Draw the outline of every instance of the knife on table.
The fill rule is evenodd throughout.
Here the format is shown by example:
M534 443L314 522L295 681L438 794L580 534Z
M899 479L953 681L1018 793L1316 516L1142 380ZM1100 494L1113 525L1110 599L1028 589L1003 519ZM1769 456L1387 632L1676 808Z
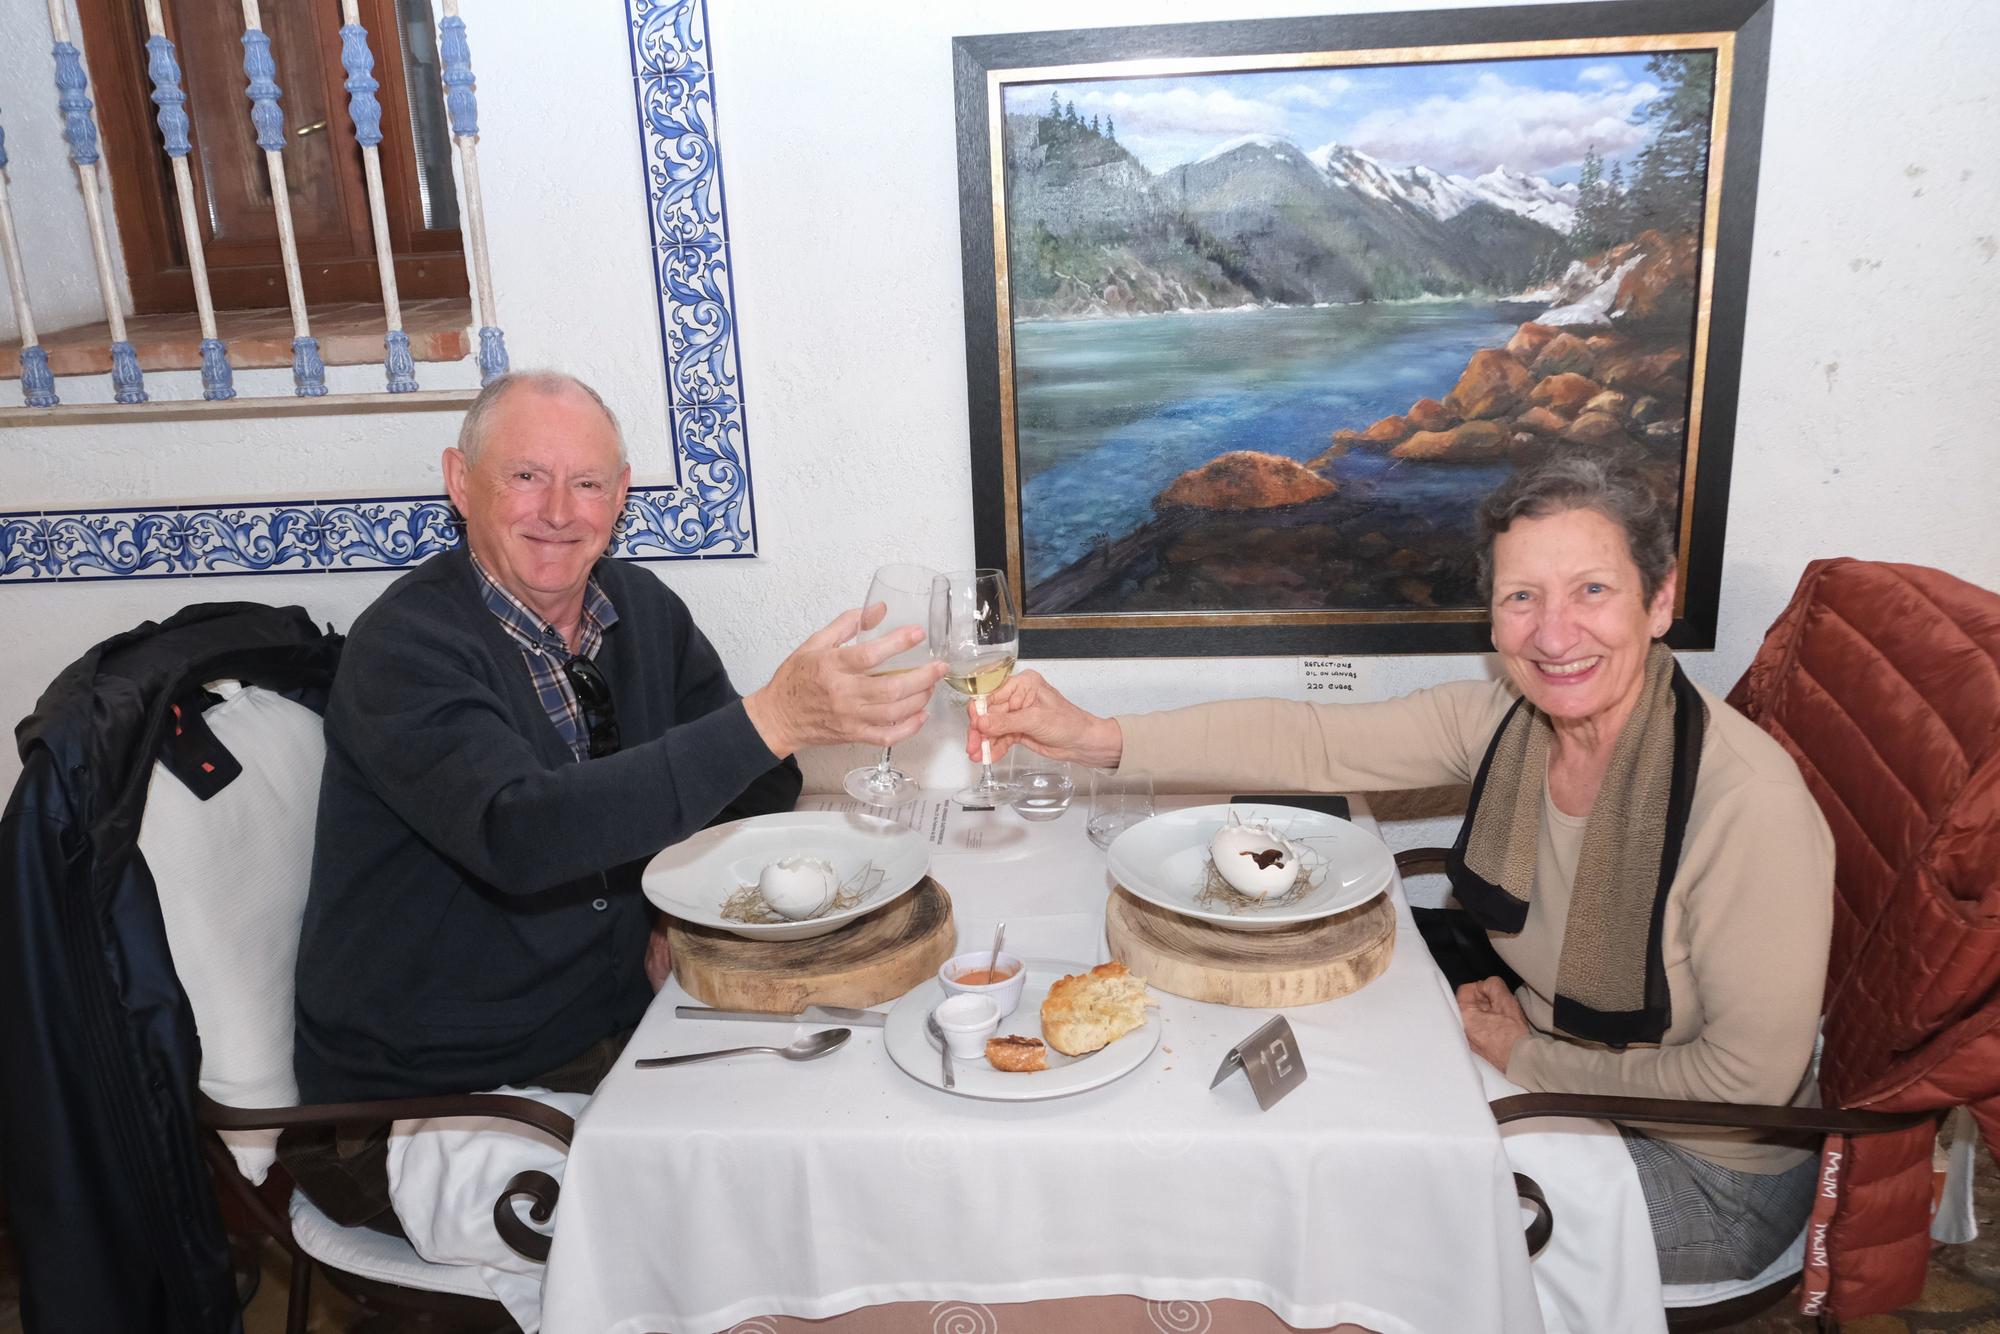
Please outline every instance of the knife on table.
M882 1028L887 1015L874 1010L814 1004L797 1013L769 1012L721 1009L689 1005L677 1005L674 1012L678 1018L694 1019L778 1022L855 1024Z

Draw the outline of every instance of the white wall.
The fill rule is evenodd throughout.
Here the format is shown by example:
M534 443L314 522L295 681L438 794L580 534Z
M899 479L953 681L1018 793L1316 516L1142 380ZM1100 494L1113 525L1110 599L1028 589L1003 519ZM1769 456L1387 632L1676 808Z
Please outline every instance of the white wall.
M970 0L955 4L711 0L712 37L761 545L758 560L650 565L689 600L745 689L761 682L791 644L860 595L873 565L894 558L967 565L972 555L949 36L955 33L1402 7L1319 0L1240 6L1143 0ZM2000 542L1992 533L2000 470L1988 429L1999 347L2000 75L1968 54L2000 46L2000 7L1974 0L1885 7L1867 0L1782 0L1776 20L1718 650L1685 656L1691 676L1718 689L1735 680L1808 559L1838 554L1929 563L2000 588ZM482 153L501 315L516 365L561 364L599 383L627 419L641 480L670 477L631 88L619 6L481 0L466 11L481 95ZM0 431L0 507L431 490L451 417L416 414L356 419ZM353 574L1 587L0 719L20 717L53 673L94 640L198 598L296 602L343 627L388 578ZM1085 705L1109 712L1298 688L1293 659L1083 661L1041 665ZM1382 659L1376 676L1384 693L1486 671L1477 656ZM942 785L965 772L941 705L930 729L898 752ZM830 787L858 753L809 756L810 781ZM193 375L148 377L156 394L196 395ZM425 383L468 383L469 372L422 366ZM0 784L17 772L12 752L0 758Z

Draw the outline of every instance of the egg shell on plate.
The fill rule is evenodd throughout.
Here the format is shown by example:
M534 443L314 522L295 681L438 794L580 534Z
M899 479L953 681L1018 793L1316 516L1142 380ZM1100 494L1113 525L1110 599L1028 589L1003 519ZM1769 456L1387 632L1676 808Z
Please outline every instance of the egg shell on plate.
M800 921L819 913L832 903L839 884L832 865L822 859L806 856L791 856L767 864L760 873L758 884L759 892L771 909L789 920Z
M1210 854L1217 871L1230 886L1246 896L1260 899L1285 893L1293 886L1300 871L1296 851L1285 839L1264 829L1246 825L1226 825L1214 835L1210 844ZM1282 852L1281 859L1261 867L1253 854L1274 851Z

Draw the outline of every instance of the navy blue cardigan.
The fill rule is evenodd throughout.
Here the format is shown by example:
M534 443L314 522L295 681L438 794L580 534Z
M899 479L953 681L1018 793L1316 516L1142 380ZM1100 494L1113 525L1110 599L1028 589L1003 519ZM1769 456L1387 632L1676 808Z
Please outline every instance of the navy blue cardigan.
M795 762L779 762L759 738L717 655L679 598L643 568L603 559L594 573L620 615L595 659L610 684L624 747L612 756L577 762L536 697L516 647L481 601L463 548L434 558L394 583L353 625L326 715L327 748L311 889L299 951L296 1071L304 1099L326 1101L479 1090L526 1079L638 1020L651 996L641 968L649 921L638 878L650 855L717 820L791 808L801 785Z

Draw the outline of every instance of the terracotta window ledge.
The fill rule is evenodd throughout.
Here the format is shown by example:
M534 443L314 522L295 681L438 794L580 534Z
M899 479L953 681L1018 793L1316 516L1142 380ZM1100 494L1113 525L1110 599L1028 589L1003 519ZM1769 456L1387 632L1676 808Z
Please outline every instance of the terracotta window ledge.
M311 332L319 341L322 361L331 366L382 362L385 327L381 306L373 303L344 303L308 307ZM292 363L292 327L288 308L217 311L218 335L226 345L233 369L290 367ZM460 297L404 301L401 311L415 361L446 362L465 359L471 351L469 301ZM200 332L193 312L128 317L127 332L143 372L200 369ZM108 374L111 369L110 336L105 322L40 335L54 375ZM19 379L19 339L0 343L0 379Z

